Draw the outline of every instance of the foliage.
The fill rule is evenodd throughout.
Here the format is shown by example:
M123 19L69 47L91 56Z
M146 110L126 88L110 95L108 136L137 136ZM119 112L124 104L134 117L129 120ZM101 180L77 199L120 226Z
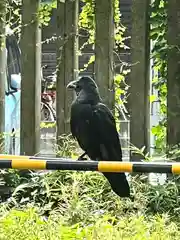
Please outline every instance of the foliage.
M94 11L95 5L94 0L82 0L82 1L84 4L82 8L82 10L79 17L79 25L80 29L84 30L84 31L88 36L87 42L83 45L83 47L87 45L88 44L94 44L95 36L95 16Z
M0 133L0 153L3 153L4 151L4 134Z
M166 101L167 95L167 54L168 48L166 36L167 32L167 0L154 0L151 6L151 26L150 37L153 42L152 56L153 60L153 70L154 72L153 85L158 91L158 100L160 104L160 112L162 119L158 125L152 128L152 132L156 138L156 147L158 152L162 152L166 146L166 121L167 105Z
M114 62L114 68L116 71L114 78L115 92L115 100L117 105L122 104L122 97L120 96L123 96L123 103L125 100L124 94L125 96L129 86L125 83L125 77L129 72L129 65L127 69L127 65L121 61L119 54L119 50L126 49L127 47L124 43L125 38L124 35L126 29L121 23L121 17L119 5L119 0L114 0L114 22L115 26L114 33L115 46L114 49L114 56L116 60L116 62ZM82 10L79 17L79 26L83 34L86 34L87 41L84 42L80 49L81 53L89 44L94 50L95 34L95 15L94 11L95 5L94 0L83 0L84 6L83 4ZM85 71L89 65L94 63L95 59L94 54L85 65L83 69L80 70L80 72ZM120 64L121 65L120 72L117 72L117 68ZM122 88L122 86L123 85L126 87Z
M179 209L180 199L179 195L180 189L180 184L179 177L168 181L163 185L159 184L155 185L148 183L146 175L137 175L132 177L128 176L130 183L132 199L121 199L112 191L108 182L100 173L90 172L62 171L34 172L25 178L19 175L18 171L12 170L9 172L1 172L1 185L5 182L7 183L3 186L9 186L11 191L8 196L1 194L1 202L0 206L10 209L15 207L21 209L29 207L38 207L39 213L47 217L55 211L62 217L67 224L75 224L81 221L90 225L94 220L94 219L109 214L118 218L127 214L137 214L146 215L163 214L168 213L170 217L176 219L180 213L180 207Z
M10 1L7 1L7 18L6 23L12 30L13 28L14 33L18 34L20 37L21 26L22 28L21 19L21 8L22 0L14 0ZM45 26L47 26L48 25L51 18L50 16L53 8L56 8L56 0L53 0L49 3L41 3L40 6L38 15L40 23L41 24Z
M71 134L65 135L67 134L62 134L64 135L59 136L58 141L59 145L56 145L56 153L57 155L62 157L63 156L65 157L76 158L77 160L78 156L78 155L82 154L82 150L80 150L77 142L72 136Z
M49 22L51 18L51 14L54 7L55 9L57 6L57 2L56 0L52 0L52 2L47 4L45 3L44 3L40 5L39 14L39 20L42 25L48 26Z
M166 149L167 151L166 144L166 119L164 116L164 119L160 121L157 125L152 127L151 131L152 133L156 138L155 142L156 152L159 153L165 153Z
M66 224L64 224L63 219L56 214L54 214L46 220L39 216L36 209L30 208L23 211L13 210L4 214L4 215L0 220L0 238L4 240L12 240L16 239L21 240L35 240L39 239L43 240L78 239L108 240L123 239L136 239L147 240L145 239L154 240L158 239L163 240L177 240L180 238L179 229L178 223L171 222L167 215L159 216L159 215L148 218L141 215L137 215L125 216L118 219L110 215L105 215L96 219L91 225L89 225L79 222L70 226Z

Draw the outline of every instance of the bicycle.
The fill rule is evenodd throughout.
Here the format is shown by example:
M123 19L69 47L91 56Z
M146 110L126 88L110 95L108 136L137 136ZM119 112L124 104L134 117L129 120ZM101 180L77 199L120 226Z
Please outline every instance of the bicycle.
M55 82L55 77L50 76L45 79L44 80L43 74L42 72L43 68L47 68L48 66L46 65L42 67L41 71L42 77L41 75L42 81L41 99L41 121L56 121L56 111L53 105L55 101L55 97L56 95L54 89L53 90L49 88L49 85Z

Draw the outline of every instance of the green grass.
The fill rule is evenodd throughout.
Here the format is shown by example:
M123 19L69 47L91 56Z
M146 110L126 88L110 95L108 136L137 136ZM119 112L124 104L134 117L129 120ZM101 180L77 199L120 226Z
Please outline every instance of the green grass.
M78 223L70 226L63 222L63 217L57 214L53 214L46 220L39 216L35 210L31 208L24 211L12 210L8 212L4 213L0 220L0 239L3 240L63 240L77 239L84 240L86 239L89 240L122 240L120 239L127 240L171 240L180 240L180 234L178 225L170 220L166 215L162 216L155 216L148 218L142 216L134 215L124 216L118 219L114 218L115 217L105 215L97 219L91 224L83 224L83 222Z
M174 180L168 182L162 186L161 185L155 186L148 184L146 176L136 176L131 179L131 195L134 196L134 201L119 198L111 189L109 184L102 174L93 172L57 171L51 172L44 175L40 175L35 173L27 179L24 180L19 178L18 174L11 171L12 172L0 174L5 177L1 181L7 181L7 175L8 177L8 184L14 191L10 199L0 204L6 205L9 208L15 207L18 208L26 208L29 204L34 207L39 207L42 214L48 214L55 210L66 219L68 223L74 224L81 221L91 223L91 221L96 215L101 216L102 214L106 215L110 214L117 217L127 214L136 213L143 215L147 214L152 215L157 213L160 214L168 213L172 217L177 218L180 214L180 199L179 195L180 187L180 182L176 178L176 185Z
M105 178L100 173L84 172L56 171L43 176L34 174L28 181L28 182L18 186L9 200L0 204L0 240L67 240L71 239L76 240L117 240L173 240L180 239L179 219L178 184L176 186L173 182L169 182L164 186L160 186L154 187L149 185L144 176L139 177L137 176L132 179L132 193L136 199L133 202L128 199L121 199L112 192L110 187ZM13 184L18 180L13 178Z

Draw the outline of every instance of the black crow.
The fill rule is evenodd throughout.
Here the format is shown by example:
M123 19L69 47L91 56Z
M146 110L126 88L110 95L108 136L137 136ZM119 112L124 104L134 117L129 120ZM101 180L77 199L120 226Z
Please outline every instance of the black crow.
M70 123L72 135L76 138L80 146L85 152L83 155L87 154L92 160L117 161L122 161L122 152L119 138L114 117L113 116L107 106L102 103L99 93L98 88L95 82L92 78L88 77L81 77L79 80L70 82L67 86L67 88L74 89L76 93L76 97L72 104L71 109L71 116ZM114 192L121 197L130 197L130 190L128 182L125 173L103 173L108 180Z

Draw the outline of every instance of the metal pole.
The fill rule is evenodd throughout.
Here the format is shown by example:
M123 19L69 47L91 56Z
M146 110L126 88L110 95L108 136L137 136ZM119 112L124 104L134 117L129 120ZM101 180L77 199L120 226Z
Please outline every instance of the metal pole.
M4 155L0 155L0 169L6 168L21 169L32 169L30 170L38 169L45 170L43 169L52 170L62 170L85 171L89 171L108 172L112 172L119 173L117 172L142 173L165 173L180 174L180 163L176 162L165 163L159 162L154 163L150 162L128 162L106 161L75 161L71 159L61 158L45 158L25 156Z

